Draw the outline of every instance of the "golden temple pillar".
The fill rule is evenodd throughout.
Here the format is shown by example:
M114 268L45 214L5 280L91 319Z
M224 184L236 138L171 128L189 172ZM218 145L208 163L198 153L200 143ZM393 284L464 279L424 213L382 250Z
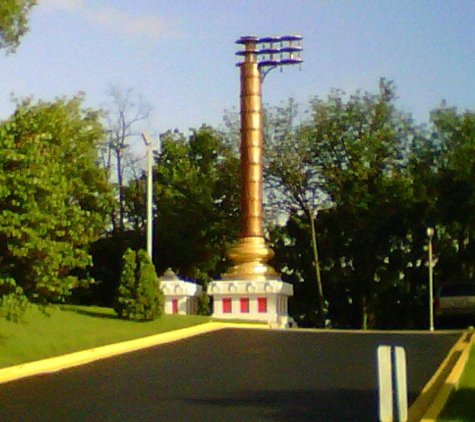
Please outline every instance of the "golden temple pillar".
M262 123L261 76L256 53L256 37L243 37L238 42L245 44L245 50L240 54L244 55L244 60L239 64L241 88L240 96L241 132L240 158L241 174L241 219L239 241L229 250L228 257L235 263L224 276L226 278L239 276L241 278L255 278L260 276L277 275L274 269L266 263L273 256L273 252L265 243L262 226Z
M266 245L263 233L262 208L263 173L262 166L262 112L261 87L263 79L267 73L262 70L267 66L267 72L276 67L301 63L299 42L303 38L297 34L288 36L259 38L252 36L241 37L236 43L244 45L244 50L236 53L244 58L238 65L240 69L240 102L241 124L240 132L241 202L240 207L241 215L239 239L228 251L228 256L233 263L228 272L222 275L222 279L213 281L208 285L208 294L213 296L213 317L221 319L237 319L267 322L270 326L287 327L292 325L292 318L288 317L287 298L293 295L293 286L281 280L279 274L267 263L275 253Z

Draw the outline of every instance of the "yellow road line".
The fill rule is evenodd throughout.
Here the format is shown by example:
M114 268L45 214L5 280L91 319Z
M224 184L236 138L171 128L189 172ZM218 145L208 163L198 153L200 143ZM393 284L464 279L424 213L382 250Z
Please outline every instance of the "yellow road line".
M209 322L204 324L127 341L88 349L63 355L32 362L20 364L0 369L0 384L19 379L40 374L54 372L64 369L92 362L98 360L150 347L175 341L210 332L220 330L226 328L243 328L268 329L268 325L244 324L238 324L218 322Z
M444 407L452 390L457 387L466 364L471 346L475 341L475 336L473 331L466 331L459 339L450 350L446 357L424 388L409 410L408 422L435 422L438 416Z

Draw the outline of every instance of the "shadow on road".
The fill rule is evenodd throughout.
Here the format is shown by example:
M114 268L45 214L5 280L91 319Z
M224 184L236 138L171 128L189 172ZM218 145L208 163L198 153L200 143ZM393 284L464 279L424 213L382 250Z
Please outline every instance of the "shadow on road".
M208 398L189 398L184 400L190 403L218 408L226 417L226 421L240 419L233 419L233 415L239 414L239 409L254 409L260 416L264 417L263 421L284 422L292 421L307 422L324 422L333 421L335 414L339 415L337 420L346 421L371 422L378 421L377 396L375 391L362 391L341 389L333 391L294 390L288 391L249 391L237 395ZM349 403L358 403L357 407L346 405Z

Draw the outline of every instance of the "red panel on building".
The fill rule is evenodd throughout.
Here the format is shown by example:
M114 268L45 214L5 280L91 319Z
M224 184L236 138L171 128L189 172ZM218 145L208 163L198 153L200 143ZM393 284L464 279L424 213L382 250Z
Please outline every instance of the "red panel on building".
M232 311L232 305L231 298L224 298L222 299L223 313L231 313Z
M267 298L263 297L259 297L261 298L257 298L257 302L258 312L261 313L266 313L267 311Z
M177 314L178 312L178 299L172 299L172 312L173 314Z
M240 298L240 309L241 313L249 313L249 298Z

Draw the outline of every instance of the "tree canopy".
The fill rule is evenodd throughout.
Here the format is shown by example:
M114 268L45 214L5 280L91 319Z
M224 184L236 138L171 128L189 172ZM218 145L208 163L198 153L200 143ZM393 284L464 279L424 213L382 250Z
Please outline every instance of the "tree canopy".
M428 328L428 308L427 227L435 227L434 248L436 252L435 284L461 280L475 282L473 233L475 200L474 171L475 120L473 112L467 111L461 113L445 104L433 111L429 125L417 125L409 114L398 111L394 84L382 79L377 93L356 92L349 95L335 89L326 99L316 98L311 102L308 114L296 124L292 114L292 104L278 109L270 119L273 123L270 133L267 169L267 183L274 193L270 198L288 213L286 225L272 228L271 235L276 251L275 264L286 279L294 283L295 296L290 301L291 313L303 324L314 325L318 297L314 265L321 267L324 296L328 305L328 316L337 326L395 328ZM319 263L312 252L311 242L313 217L319 246Z
M7 53L15 52L20 43L21 38L28 30L28 16L32 7L36 5L37 0L2 0L0 3L0 49L6 49Z
M387 328L428 328L427 227L435 228L433 240L435 260L434 277L436 284L458 280L475 282L475 178L475 112L458 110L444 104L432 111L430 123L418 126L409 115L398 109L395 85L383 79L375 93L358 91L348 95L335 89L325 98L314 98L303 116L293 101L265 112L264 186L266 235L276 253L271 263L294 288L294 297L290 299L290 312L301 325L321 325L323 317L330 318L335 326ZM99 113L82 107L81 97L47 102L26 100L18 103L16 112L0 126L0 315L15 318L15 309L23 309L27 300L43 304L64 300L76 287L90 285L90 274L99 281L88 294L97 296L93 302L110 305L120 281L121 257L128 247L137 250L144 246L145 180L144 174L122 182L121 231L109 222L112 210L117 209L117 191L107 177L108 165L101 164L101 149L110 134L101 127ZM228 116L228 133L204 125L186 135L176 130L161 134L161 150L155 153L153 196L154 200L154 262L159 274L169 267L181 275L205 282L227 272L226 253L238 236L240 203L238 137L235 122Z
M206 126L191 131L191 135L187 137L178 132L169 132L162 135L162 151L158 157L154 170L155 235L156 253L155 258L160 272L170 267L187 277L207 279L211 276L217 277L225 271L224 258L227 249L237 236L239 220L239 159L220 133Z
M158 274L162 274L167 268L171 268L182 277L195 279L202 283L219 276L227 270L225 256L228 248L237 238L239 219L239 159L236 149L222 133L208 126L190 130L189 136L177 131L169 131L161 135L161 149L155 153L155 163L153 169L153 211L154 237L153 260ZM120 258L127 248L138 249L145 246L145 173L137 178L129 180L124 189L124 216L127 223L125 232L115 231L91 245L94 262L91 272L99 282L92 290L92 302L110 305L113 293L117 290L120 274Z
M291 280L304 282L295 284L296 294L293 305L297 313L308 319L317 297L313 267L317 265L321 267L325 296L329 303L329 314L337 323L357 327L374 325L381 306L380 300L382 293L394 288L407 287L402 278L404 268L395 264L397 255L407 246L406 238L414 228L407 225L412 211L409 207L413 202L412 181L408 166L414 140L418 137L418 129L409 116L398 111L395 105L395 90L390 82L381 79L378 94L358 92L351 95L335 90L325 99L316 98L311 102L310 116L290 132L291 146L288 139L281 144L291 152L285 156L292 158L281 164L276 152L270 166L271 177L284 194L282 198L294 205L284 232L279 231L278 252L286 260L279 265ZM315 218L319 249L318 262L311 253L311 236ZM394 293L390 298L399 304L401 297Z
M97 144L104 134L98 119L98 113L81 108L81 98L61 99L51 102L35 102L28 100L20 103L12 117L0 124L0 279L9 281L5 286L11 290L11 281L31 302L46 303L61 300L68 296L73 288L89 281L78 276L78 271L92 264L88 250L90 243L104 233L108 223L107 213L113 200L104 173L97 165Z

